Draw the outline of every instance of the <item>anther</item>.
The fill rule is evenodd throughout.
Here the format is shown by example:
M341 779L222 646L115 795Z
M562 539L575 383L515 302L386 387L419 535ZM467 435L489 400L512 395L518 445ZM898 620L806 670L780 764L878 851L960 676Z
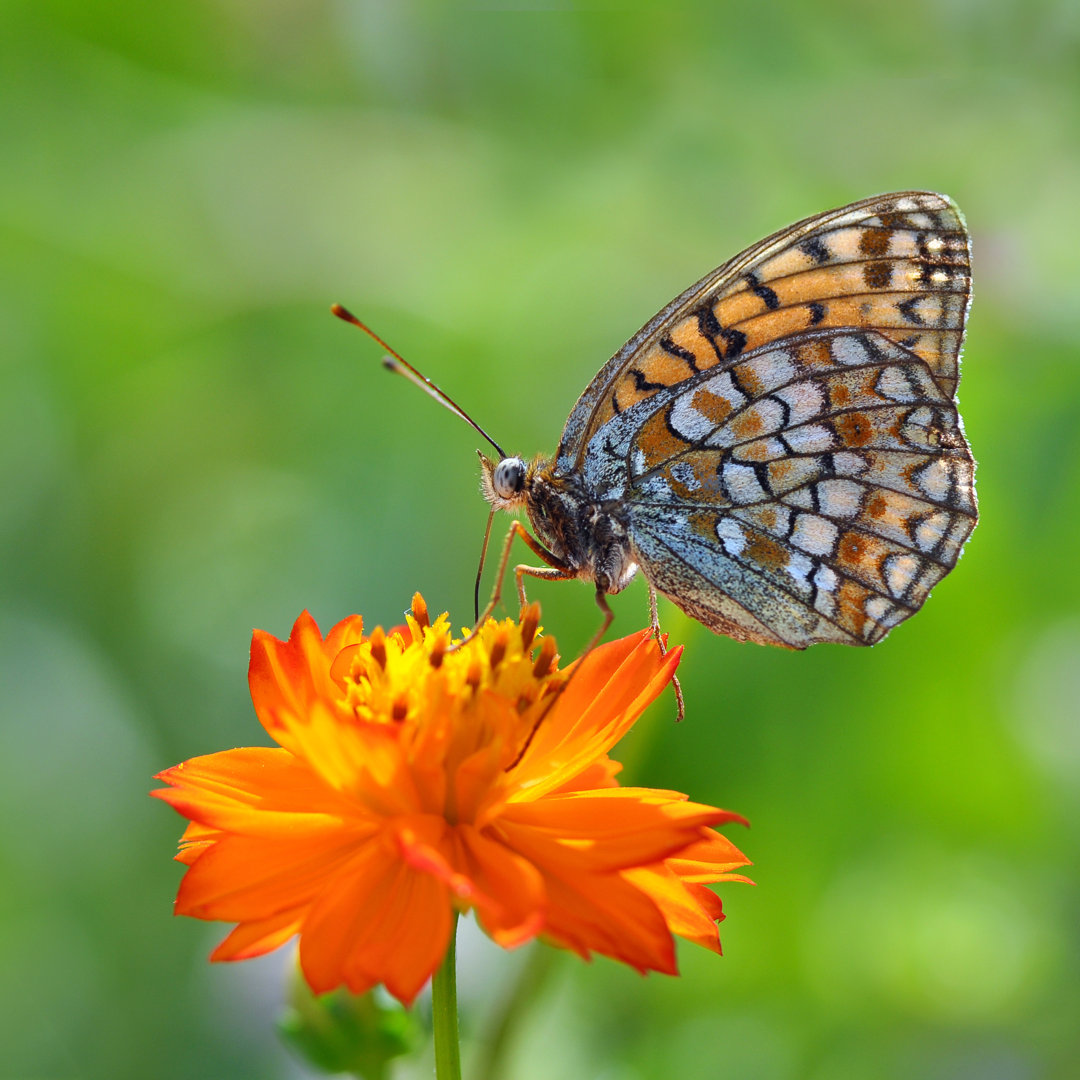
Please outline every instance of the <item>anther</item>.
M530 648L534 639L539 625L540 615L540 608L538 602L532 602L524 613L521 620L521 632L523 649L527 652Z
M429 663L435 670L439 669L442 665L447 646L444 638L440 637L432 641L431 650L429 657Z
M482 669L478 658L474 657L470 662L466 678L467 684L475 690L479 687L482 677Z
M428 627L430 622L427 606L420 593L416 592L413 597L412 602L412 613L413 617L421 629Z
M370 653L371 657L381 668L385 670L387 659L385 634L381 626L377 626L373 632L370 639Z
M397 722L404 721L407 715L408 709L408 701L406 697L402 696L397 699L394 703L391 714L392 719Z
M493 672L504 658L508 644L506 630L500 630L495 639L492 645L489 659L490 666Z
M554 637L545 637L541 645L540 653L533 667L533 676L538 679L544 678L553 670L557 655L557 646Z

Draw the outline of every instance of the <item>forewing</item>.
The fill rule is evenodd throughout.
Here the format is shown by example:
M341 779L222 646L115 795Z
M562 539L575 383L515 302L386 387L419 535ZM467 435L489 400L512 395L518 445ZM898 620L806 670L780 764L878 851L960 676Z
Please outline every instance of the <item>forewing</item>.
M742 357L725 368L704 373L620 419L632 433L618 449L628 482L623 494L637 559L652 584L709 627L737 638L800 648L822 641L872 645L921 606L932 588L955 564L977 518L973 462L957 412L922 359L875 331L840 329L804 333Z
M970 294L970 253L966 228L959 210L947 197L929 192L904 192L878 196L803 220L761 241L707 275L662 310L603 367L571 411L559 446L558 465L563 472L580 468L589 440L610 419L660 392L712 368L729 366L741 355L810 328L850 327L876 330L924 360L944 398L953 399L959 375L959 357Z

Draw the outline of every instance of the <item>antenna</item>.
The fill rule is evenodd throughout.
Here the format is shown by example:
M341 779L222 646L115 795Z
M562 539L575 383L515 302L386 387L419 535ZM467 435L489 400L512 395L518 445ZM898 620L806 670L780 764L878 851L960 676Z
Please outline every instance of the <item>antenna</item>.
M482 577L492 525L496 509L492 507L489 513L484 535L483 543L476 576L474 590L474 623L478 624L480 620L479 614L480 608L479 600Z
M471 426L494 447L501 459L506 457L505 451L466 412L432 381L422 374L365 324L340 304L331 304L331 312L339 318L359 328L380 345L389 354L383 358L383 363L388 369L405 377L434 399Z

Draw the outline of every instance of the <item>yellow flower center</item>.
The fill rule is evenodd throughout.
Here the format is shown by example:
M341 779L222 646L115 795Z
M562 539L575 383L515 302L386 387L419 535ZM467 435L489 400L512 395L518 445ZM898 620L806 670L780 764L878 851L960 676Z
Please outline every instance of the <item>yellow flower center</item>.
M452 638L446 613L431 623L422 596L415 594L406 630L385 633L380 626L363 642L346 650L348 666L342 673L347 704L359 721L390 726L412 759L451 769L486 746L494 749L497 767L504 770L516 763L551 702L550 697L566 680L558 670L556 640L540 634L538 604L527 608L519 621L489 619L474 633Z

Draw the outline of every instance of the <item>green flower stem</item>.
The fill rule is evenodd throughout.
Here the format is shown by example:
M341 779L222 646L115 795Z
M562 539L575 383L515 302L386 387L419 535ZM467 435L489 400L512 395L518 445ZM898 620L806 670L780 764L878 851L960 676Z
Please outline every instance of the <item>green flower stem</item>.
M456 932L458 915L455 911L447 950L441 965L434 975L432 986L433 1032L437 1080L460 1080L461 1076L456 983Z

